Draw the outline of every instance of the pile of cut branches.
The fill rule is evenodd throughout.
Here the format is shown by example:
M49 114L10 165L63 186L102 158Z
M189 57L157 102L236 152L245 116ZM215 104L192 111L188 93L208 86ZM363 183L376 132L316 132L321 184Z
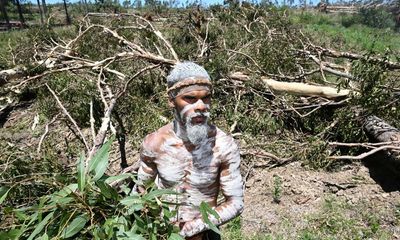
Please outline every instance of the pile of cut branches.
M286 10L249 6L233 9L217 7L206 10L196 9L167 13L162 17L153 16L151 21L138 14L102 14L90 13L65 36L57 36L57 29L30 30L29 38L10 51L14 59L8 63L9 69L0 71L0 124L8 126L1 131L17 131L11 124L12 114L27 105L35 117L32 124L24 125L24 131L30 128L32 142L17 157L10 150L0 153L1 159L9 159L1 163L3 173L0 182L7 187L17 183L22 185L26 182L22 177L11 183L6 180L20 170L14 164L27 157L34 162L40 162L44 159L66 163L56 171L74 172L74 163L83 148L86 166L111 134L118 139L112 148L113 161L125 167L134 163L132 149L137 150L144 136L171 120L172 116L167 106L165 91L165 77L171 67L179 61L189 60L202 64L209 72L214 82L213 122L240 140L244 159L243 164L248 176L253 167L271 167L302 159L311 167L332 168L341 160L360 159L379 150L391 150L396 155L400 149L398 129L400 84L398 80L400 64L393 55L378 56L367 53L344 52L315 45L296 25L292 24ZM10 205L19 206L35 202L40 193L59 189L47 183L43 189L30 198L17 202L7 200ZM20 148L12 136L1 134L0 145L15 149ZM365 129L383 143L369 144ZM9 196L20 197L30 190L9 192ZM393 133L380 140L380 132L388 129ZM265 159L264 163L254 162L254 158ZM19 59L21 51L26 52L23 59ZM61 183L69 182L62 178Z

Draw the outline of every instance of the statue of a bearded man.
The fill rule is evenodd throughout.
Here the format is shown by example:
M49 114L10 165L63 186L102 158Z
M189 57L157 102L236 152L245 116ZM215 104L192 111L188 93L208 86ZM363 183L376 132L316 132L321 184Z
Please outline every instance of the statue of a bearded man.
M218 214L220 218L216 218L211 215L209 219L218 226L238 216L243 211L243 185L240 170L240 156L238 147L233 138L225 133L215 126L209 123L212 89L212 84L208 73L203 67L191 62L183 62L176 65L167 77L169 105L173 109L175 118L173 122L166 125L155 132L148 135L144 140L140 157L140 166L138 172L138 178L140 185L150 181L155 181L156 186L161 189L172 189L179 193L170 201L177 201L177 215L175 220L180 229L180 234L187 239L220 239L220 236L211 231L202 218L199 209L201 202L207 202ZM225 199L221 204L216 203L220 190Z

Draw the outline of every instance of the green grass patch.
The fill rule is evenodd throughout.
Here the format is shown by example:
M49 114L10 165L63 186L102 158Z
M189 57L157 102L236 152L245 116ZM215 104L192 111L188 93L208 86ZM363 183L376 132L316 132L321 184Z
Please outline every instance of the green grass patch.
M373 17L368 18L372 13L347 14L341 13L337 14L333 13L325 14L313 11L290 11L290 21L305 31L304 34L314 41L323 46L344 51L365 52L371 52L379 54L383 54L391 51L396 52L400 51L400 33L395 31L391 24L384 22L392 19L384 14L374 13L378 25L366 21Z
M381 227L381 217L383 213L377 212L371 207L366 206L368 203L351 204L329 198L325 200L322 210L315 214L309 216L307 227L299 231L299 239L305 240L318 239L392 239L391 233Z
M381 29L373 28L361 25L353 25L347 28L339 25L325 24L313 24L303 25L306 34L309 34L322 45L332 48L342 49L342 51L362 51L375 52L381 54L383 54L388 51L400 51L400 34L388 29Z
M12 49L14 49L17 45L19 43L25 39L27 39L27 33L26 35L27 30L21 30L23 31L15 30L11 30L13 31L1 32L0 33L0 69L5 69L12 65L13 60L12 57Z
M242 232L241 226L242 226L241 218L240 217L236 217L236 218L227 223L222 229L221 233L223 234L221 235L223 240L269 240L275 239L277 238L273 238L268 234L261 234L257 233L257 234L251 236Z
M0 70L11 68L18 64L27 65L31 64L31 60L28 60L33 53L34 52L30 49L34 43L38 44L39 41L44 41L51 42L50 36L56 41L61 38L64 39L68 39L73 36L76 32L75 26L64 26L62 27L56 27L49 29L45 28L33 27L28 29L24 29L14 30L4 32L0 32Z

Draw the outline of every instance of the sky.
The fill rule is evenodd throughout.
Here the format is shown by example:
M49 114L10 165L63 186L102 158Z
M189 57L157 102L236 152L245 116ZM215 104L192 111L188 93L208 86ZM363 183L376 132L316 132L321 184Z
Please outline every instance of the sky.
M204 6L208 6L218 4L223 4L223 0L197 0ZM196 0L176 0L176 1L178 4L178 6L181 6L185 4L189 1L189 2L193 2ZM62 0L46 0L46 3L61 3L64 1ZM307 0L307 2L312 2L314 5L320 1L318 0ZM68 0L66 1L70 3L79 2L79 0ZM37 0L27 0L27 2L31 2L34 4L36 4ZM283 0L269 0L272 2L278 1L279 2L283 2ZM299 4L299 0L294 0L295 4ZM248 0L249 2L254 1L260 1L258 0ZM96 0L87 0L89 3L89 1L93 2ZM123 0L118 0L122 3ZM135 0L129 0L132 2ZM142 0L142 2L143 4L144 0ZM162 0L160 1L165 1L163 0ZM169 0L165 0L167 1Z

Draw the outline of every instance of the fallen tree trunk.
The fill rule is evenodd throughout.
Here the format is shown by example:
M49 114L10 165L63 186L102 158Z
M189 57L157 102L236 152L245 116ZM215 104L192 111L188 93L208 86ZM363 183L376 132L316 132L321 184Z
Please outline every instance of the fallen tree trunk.
M380 58L372 56L367 57L363 55L349 52L343 52L325 48L319 46L311 45L313 48L321 52L321 55L330 57L339 58L346 58L352 60L356 60L365 59L371 62L375 63L379 63L384 65L389 69L393 70L397 70L400 69L400 63L391 61L387 59L383 58Z
M262 80L272 91L277 92L284 92L297 95L308 96L316 96L323 97L329 99L333 99L346 98L350 94L350 90L343 89L339 91L336 88L323 86L316 86L308 84L302 83L286 82L282 82L266 78L262 78Z
M400 147L400 130L390 125L383 120L378 117L374 116L368 116L364 121L364 125L363 127L365 132L373 138L379 142L393 142L394 147L395 146ZM392 154L391 155L395 157L399 157L400 153L398 152L391 152Z
M364 131L375 139L384 144L358 156L332 156L331 159L349 159L360 160L376 152L384 150L388 152L392 156L396 158L400 158L400 131L383 120L375 116L369 116L364 121L363 125ZM315 86L302 83L280 82L271 79L263 78L263 82L273 91L305 96L317 96L332 99L347 97L351 91L348 90L342 90L338 92L336 88L320 86Z
M355 6L327 6L326 11L329 12L335 12L352 13L357 13L359 12L359 8Z

